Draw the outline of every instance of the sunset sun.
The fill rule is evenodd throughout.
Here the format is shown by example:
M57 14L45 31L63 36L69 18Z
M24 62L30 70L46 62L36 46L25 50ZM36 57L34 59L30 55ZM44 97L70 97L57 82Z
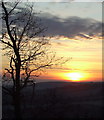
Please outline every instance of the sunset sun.
M83 77L81 73L68 73L66 74L69 79L73 81L80 81L82 77Z

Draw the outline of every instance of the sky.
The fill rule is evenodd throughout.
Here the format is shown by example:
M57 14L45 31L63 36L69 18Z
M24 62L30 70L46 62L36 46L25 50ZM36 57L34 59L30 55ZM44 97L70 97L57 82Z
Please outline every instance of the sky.
M22 0L22 2L28 2L26 1L31 2L103 2L104 0ZM3 0L7 2L9 1L9 2L11 1L8 0ZM12 1L11 2L14 1L13 2L18 0L10 0Z
M48 31L47 31L46 35L49 36L53 35L54 36L51 41L52 43L52 49L54 49L57 53L57 55L66 57L72 57L72 59L67 63L66 63L62 69L57 68L53 70L48 71L46 76L45 79L64 79L66 80L73 79L70 73L73 73L73 77L77 73L81 76L80 79L82 81L87 81L85 80L92 81L97 81L102 80L102 39L101 35L102 29L101 30L102 14L102 3L92 2L88 2L84 3L80 2L76 3L62 3L56 2L58 3L39 3L38 2L37 7L41 12L40 16L44 22L48 27Z
M68 3L67 0L64 4L61 0L45 0L48 2L40 2L35 4L35 8L37 11L41 11L39 15L44 25L48 27L48 28L45 34L46 37L53 36L50 41L51 41L51 47L50 49L55 51L56 52L58 57L62 56L65 58L72 58L68 62L61 66L53 68L54 69L48 69L45 74L41 74L43 75L37 79L40 81L50 81L54 80L75 81L101 81L102 79L102 39L101 35L102 31L101 27L102 25L102 5L101 0L90 0L86 2L79 2L78 0L74 0L75 2ZM5 67L6 65L6 58L4 58L3 66ZM93 2L88 2L91 1Z
M104 0L35 0L38 2L102 2ZM28 0L31 1L33 0Z

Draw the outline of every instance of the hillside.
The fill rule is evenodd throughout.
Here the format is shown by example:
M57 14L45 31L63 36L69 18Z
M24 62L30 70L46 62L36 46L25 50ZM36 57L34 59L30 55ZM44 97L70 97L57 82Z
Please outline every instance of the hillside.
M99 119L103 117L102 111L103 107L103 96L104 98L103 90L104 84L99 82L95 83L83 83L63 82L44 82L42 83L37 83L36 85L36 89L34 92L32 87L28 87L23 90L22 93L22 108L23 118L32 119L40 119L44 118L47 119L53 118L53 120L57 118L64 118L62 119L68 118L72 118L76 119L81 118L95 118ZM3 118L13 118L13 104L10 97L8 96L3 93ZM33 97L33 93L35 94Z

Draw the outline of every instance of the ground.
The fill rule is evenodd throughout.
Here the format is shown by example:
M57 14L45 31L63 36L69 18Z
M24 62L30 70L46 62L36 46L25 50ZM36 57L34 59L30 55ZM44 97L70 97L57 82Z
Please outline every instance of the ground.
M42 83L38 83L37 82L35 91L33 91L32 87L28 87L23 90L22 93L21 99L22 101L22 116L24 120L27 119L25 120L35 119L33 120L42 119L59 119L57 118L66 119L78 119L82 118L95 119L102 119L103 117L103 107L104 109L103 103L103 99L104 95L103 92L104 84L99 82L95 83L77 83L57 82L44 82ZM3 93L3 119L14 119L14 114L13 103L11 97ZM33 95L34 93L34 97Z

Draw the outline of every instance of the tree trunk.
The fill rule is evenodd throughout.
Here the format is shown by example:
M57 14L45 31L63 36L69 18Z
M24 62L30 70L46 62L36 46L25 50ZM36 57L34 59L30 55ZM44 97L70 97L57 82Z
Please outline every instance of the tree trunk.
M20 63L19 61L16 65L16 80L15 91L14 102L15 114L16 120L21 120L21 116L22 118L21 113L21 105L20 92Z
M21 120L22 116L21 115L21 104L20 95L20 91L17 90L15 93L14 98L14 105L15 115L15 119L17 120Z

